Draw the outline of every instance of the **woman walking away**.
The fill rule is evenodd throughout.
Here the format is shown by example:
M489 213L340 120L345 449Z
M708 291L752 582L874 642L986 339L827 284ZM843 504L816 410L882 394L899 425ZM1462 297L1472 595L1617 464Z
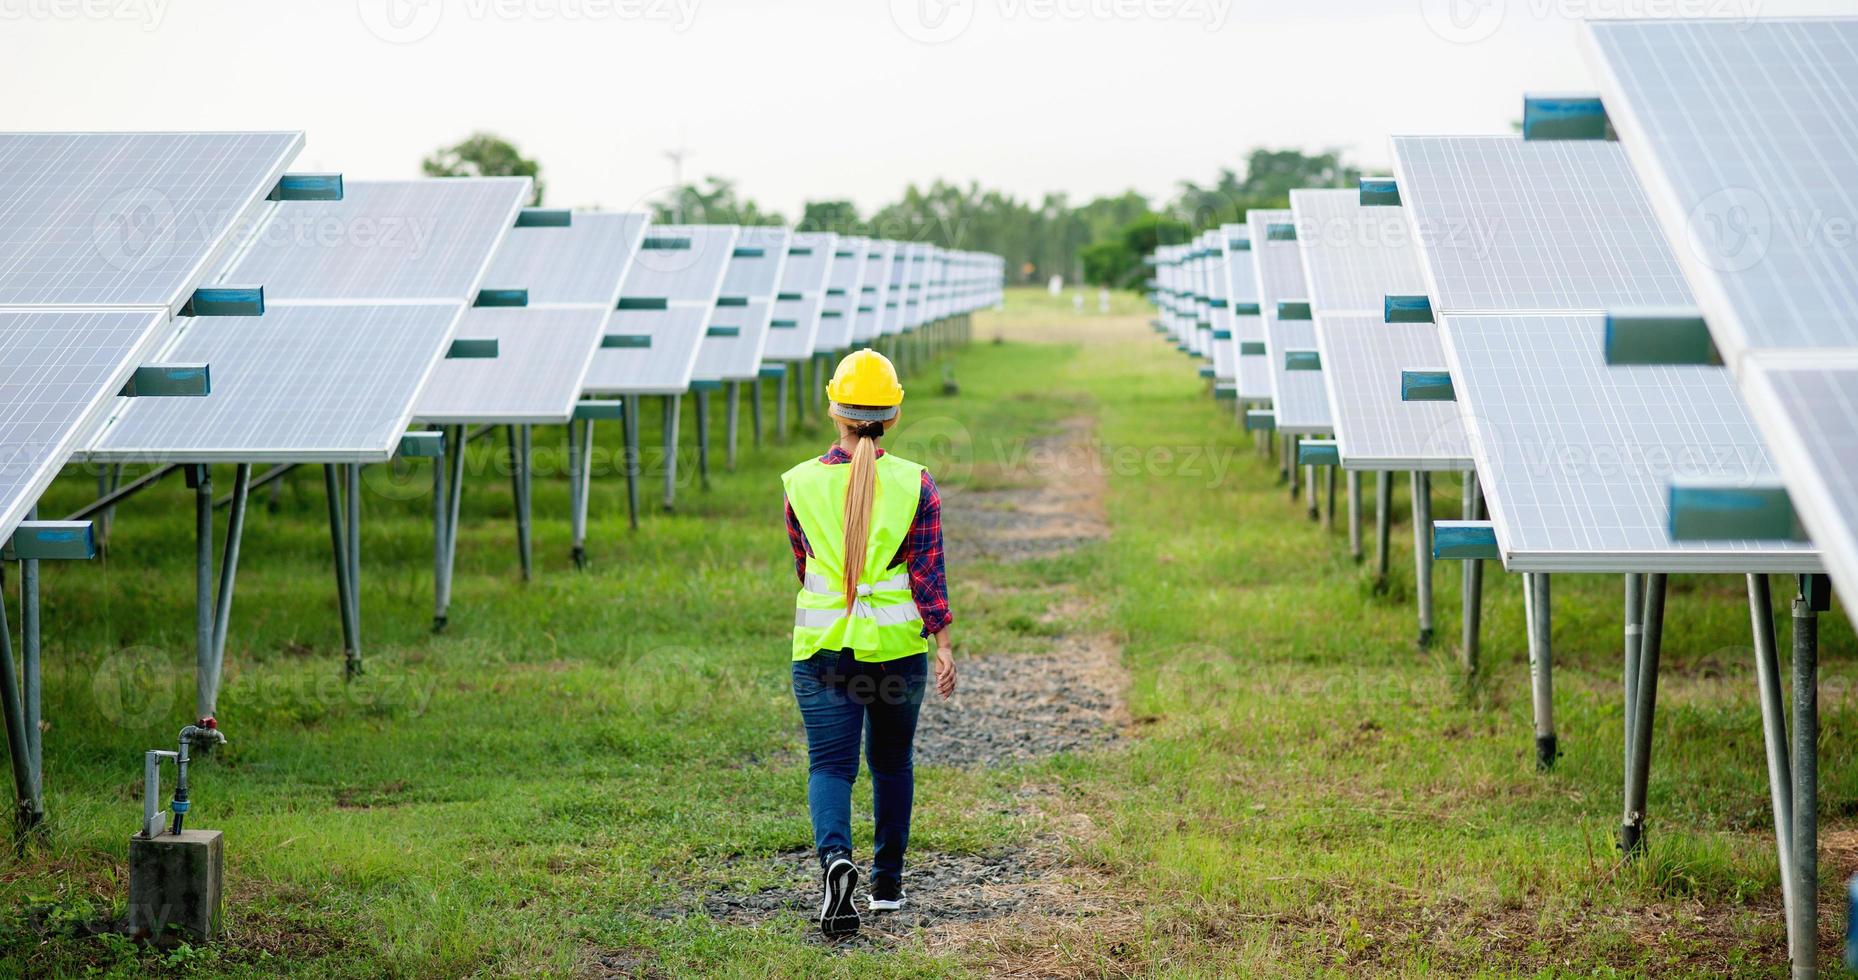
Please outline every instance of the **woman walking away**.
M852 860L851 799L862 740L872 779L875 847L868 905L872 912L899 910L904 900L902 881L913 800L912 743L927 680L927 651L934 648L936 689L946 699L955 690L938 491L925 467L879 449L878 440L897 422L903 393L890 360L867 348L843 358L826 389L839 440L826 455L801 463L783 475L787 525L799 581L792 649L792 687L806 730L810 763L807 790L823 887L818 925L829 938L855 934L861 922L853 899L859 873Z

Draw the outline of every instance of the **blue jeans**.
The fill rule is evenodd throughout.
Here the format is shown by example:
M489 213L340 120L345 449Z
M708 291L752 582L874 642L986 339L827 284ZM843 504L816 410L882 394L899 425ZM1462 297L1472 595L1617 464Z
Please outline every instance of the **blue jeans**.
M879 663L858 662L850 650L821 651L792 665L792 686L806 730L809 758L808 797L818 856L823 865L834 854L851 852L851 794L858 768L861 734L872 778L875 831L873 878L901 879L913 805L913 739L926 687L927 657L921 654Z

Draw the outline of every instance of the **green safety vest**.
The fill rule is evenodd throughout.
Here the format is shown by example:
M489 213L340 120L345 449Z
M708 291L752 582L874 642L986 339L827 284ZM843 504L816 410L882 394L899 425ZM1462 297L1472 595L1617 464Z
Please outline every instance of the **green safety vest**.
M877 458L873 509L865 564L853 608L847 611L844 595L844 544L843 511L852 466L809 460L787 471L782 478L788 502L801 525L812 552L807 558L804 582L797 594L792 659L803 660L822 650L852 649L859 661L880 662L926 652L928 640L921 635L921 614L911 594L908 570L902 566L886 567L910 530L920 498L923 467L888 452Z

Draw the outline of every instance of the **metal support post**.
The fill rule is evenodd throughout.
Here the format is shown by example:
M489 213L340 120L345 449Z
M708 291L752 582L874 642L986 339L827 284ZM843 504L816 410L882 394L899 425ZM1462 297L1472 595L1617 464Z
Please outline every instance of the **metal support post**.
M21 697L13 657L10 628L7 622L4 602L0 602L0 662L0 710L3 714L8 737L9 755L15 790L15 817L18 825L22 830L34 827L43 808L37 800ZM0 587L4 582L4 573L0 569Z
M751 422L754 447L758 448L762 447L762 419L763 397L761 380L757 377L751 384L750 392L751 400Z
M730 381L727 386L726 433L726 468L732 472L736 469L738 454L738 440L741 385L740 381Z
M1651 754L1652 726L1655 709L1658 667L1661 650L1666 578L1664 573L1650 573L1646 577L1638 680L1635 684L1630 752L1619 840L1620 849L1628 858L1638 856L1645 848L1645 807Z
M709 430L709 399L707 390L699 389L694 392L694 405L698 451L698 468L700 489L709 490L709 467L708 452Z
M196 642L196 719L205 719L213 716L215 696L212 660L214 581L214 564L212 523L213 505L210 467L205 465L189 465L186 471L187 480L195 494L196 540L196 613L195 620Z
M1793 724L1791 864L1795 881L1796 906L1788 915L1788 932L1792 949L1792 976L1797 980L1806 980L1817 975L1817 906L1818 884L1817 857L1817 741L1819 733L1817 686L1818 659L1817 614L1804 594L1796 597L1792 606L1792 646Z
M1308 518L1312 521L1319 521L1320 513L1318 499L1316 467L1312 464L1304 467L1304 479L1307 513Z
M361 667L358 634L358 618L354 603L355 596L350 579L351 563L347 553L348 537L344 528L344 513L339 472L341 464L324 464L324 479L336 576L336 582L345 653L345 675L352 678L360 673Z
M26 745L31 781L32 823L36 825L44 818L42 728L42 680L40 598L40 562L35 559L21 559L20 564L21 577L20 596L22 632L22 658L21 667L22 711L26 732ZM27 519L37 519L38 511L36 505L28 510ZM10 657L5 668L11 671Z
M1327 530L1332 530L1335 524L1337 495L1337 466L1331 465L1325 467L1326 491L1326 499L1323 517L1323 527Z
M677 472L677 461L682 404L681 395L674 394L663 397L664 486L663 508L668 511L674 507Z
M512 487L521 580L530 581L532 573L531 518L529 465L531 457L531 431L528 425L512 425L507 428L507 438L511 464Z
M1462 634L1460 655L1463 674L1468 682L1476 680L1480 667L1481 609L1481 591L1484 563L1480 560L1466 560L1462 572ZM1463 478L1463 514L1465 520L1480 520L1483 515L1481 495L1476 474L1468 471Z
M224 654L233 599L244 521L248 505L251 483L251 466L248 462L236 465L226 535L221 556L217 593L212 609L213 618L210 661L206 681L207 687L206 712L198 717L204 719L216 715L217 695L223 674Z
M640 506L639 495L641 446L640 442L639 421L641 400L639 395L627 395L624 399L624 463L627 485L630 527L634 530L638 529Z
M1361 496L1362 484L1360 471L1349 471L1346 475L1346 500L1349 544L1351 559L1358 563L1362 561L1364 556L1362 536L1362 507Z
M785 444L788 434L788 423L789 377L791 366L782 362L776 388L777 400L775 422L775 442Z
M1546 573L1522 573L1535 737L1537 769L1545 772L1552 769L1559 753L1553 714L1552 608L1550 594L1550 576Z
M571 557L575 568L579 570L585 567L585 551L590 503L594 423L594 419L583 419L578 421L570 421L568 431L572 512L571 521Z
M1376 472L1376 565L1375 586L1377 590L1387 589L1390 564L1390 540L1392 473L1388 471Z
M795 393L795 406L797 426L803 430L807 425L807 411L808 393L812 387L810 380L811 370L811 358L799 360L796 364L796 369L798 373L797 386Z
M1770 788L1770 798L1782 887L1784 916L1788 924L1787 937L1791 959L1797 952L1792 927L1795 911L1798 906L1797 877L1793 872L1794 797L1783 690L1781 686L1776 638L1768 575L1751 573L1747 578L1748 594L1765 752Z
M1415 470L1412 474L1412 491L1413 531L1416 565L1416 589L1419 629L1417 643L1422 648L1430 645L1433 637L1433 590L1432 574L1433 562L1430 545L1431 508L1430 503L1430 476L1428 472Z

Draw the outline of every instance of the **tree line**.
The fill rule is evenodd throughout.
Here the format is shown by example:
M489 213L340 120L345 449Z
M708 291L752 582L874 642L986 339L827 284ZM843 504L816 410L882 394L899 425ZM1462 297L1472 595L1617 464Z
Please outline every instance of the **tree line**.
M1156 201L1132 190L1075 203L1065 193L1048 193L1036 202L972 183L963 186L941 180L906 187L900 199L865 215L848 200L807 201L797 220L757 204L726 177L712 176L681 187L652 203L656 221L737 225L790 224L798 230L872 236L995 253L1004 257L1012 282L1043 282L1052 275L1115 288L1140 288L1146 277L1141 259L1160 244L1181 244L1207 228L1240 221L1248 209L1288 207L1288 192L1294 188L1354 186L1361 172L1332 150L1312 154L1293 149L1253 149L1239 168L1221 168L1208 184L1180 180L1171 199ZM481 133L427 156L421 167L428 176L519 175L535 179L535 204L542 204L544 189L539 162L524 157L513 144L493 134Z

